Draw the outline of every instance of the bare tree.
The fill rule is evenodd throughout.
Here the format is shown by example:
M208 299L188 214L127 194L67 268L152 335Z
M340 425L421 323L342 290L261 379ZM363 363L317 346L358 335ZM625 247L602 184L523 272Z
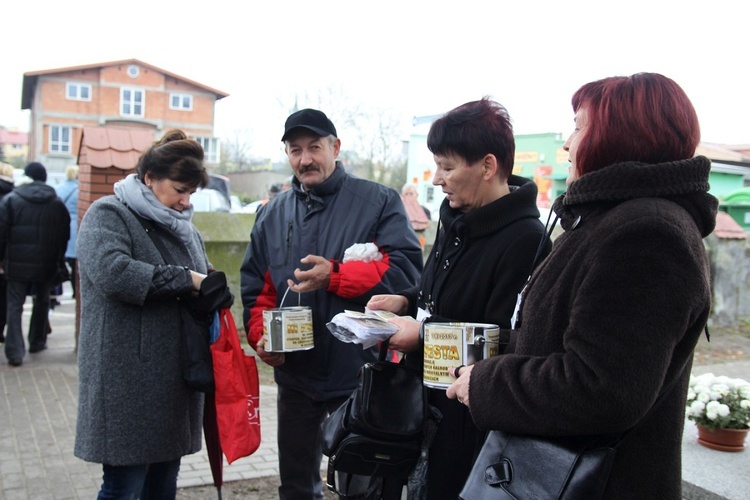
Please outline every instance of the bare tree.
M340 136L344 130L356 129L364 116L363 105L352 98L343 85L330 85L325 87L308 89L301 93L295 93L292 100L277 98L278 105L289 115L301 109L314 108L323 111L336 126Z
M231 137L226 139L222 140L222 152L219 170L224 173L237 172L247 171L252 162L251 149L252 151L251 133L245 129L235 129Z
M278 99L279 106L289 114L305 108L315 108L324 111L336 126L339 136L342 140L342 152L341 157L357 164L365 170L365 177L391 186L392 168L401 166L406 163L402 153L400 133L402 122L393 110L379 107L368 107L351 96L343 85L307 90L303 93L294 95L293 99ZM350 163L349 166L358 166Z

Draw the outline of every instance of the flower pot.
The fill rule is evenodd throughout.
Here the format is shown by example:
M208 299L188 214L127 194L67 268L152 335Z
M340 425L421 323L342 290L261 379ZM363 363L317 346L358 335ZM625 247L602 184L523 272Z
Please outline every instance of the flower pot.
M745 449L744 441L750 429L720 429L711 430L700 425L697 425L698 431L698 443L704 446L712 449L721 451L738 452Z

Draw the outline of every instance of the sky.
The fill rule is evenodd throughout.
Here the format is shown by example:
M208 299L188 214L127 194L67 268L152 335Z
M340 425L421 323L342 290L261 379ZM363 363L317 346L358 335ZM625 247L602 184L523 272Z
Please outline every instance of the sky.
M296 97L300 107L321 105L304 98L335 90L337 105L358 107L372 113L385 113L398 118L404 139L411 131L412 117L443 113L465 102L489 95L507 107L517 134L555 132L567 136L574 128L570 96L583 84L609 76L648 72L663 73L681 85L697 109L704 143L750 144L750 43L747 32L750 4L747 0L633 0L628 2L603 0L532 1L444 0L252 1L225 0L169 2L161 0L134 0L118 5L89 0L40 0L24 2L16 0L3 7L3 57L0 63L0 125L28 130L28 112L20 109L23 74L27 72L134 58L230 94L216 104L215 134L221 138L248 135L254 154L280 159L283 124ZM358 131L338 127L343 149Z

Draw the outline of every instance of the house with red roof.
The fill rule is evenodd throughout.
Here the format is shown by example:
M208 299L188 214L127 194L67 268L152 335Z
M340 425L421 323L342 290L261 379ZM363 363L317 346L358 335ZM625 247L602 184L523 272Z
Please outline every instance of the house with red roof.
M27 161L28 155L28 133L10 129L0 128L0 148L2 148L2 156L5 162L13 165L17 168L22 168Z
M219 163L219 143L214 133L215 103L229 94L136 59L115 61L54 69L26 72L23 77L22 108L30 110L30 125L28 141L28 160L42 162L50 171L63 171L67 165L78 163L78 156L84 129L101 126L143 130L156 139L160 138L166 131L179 128L200 142L205 150L207 163Z

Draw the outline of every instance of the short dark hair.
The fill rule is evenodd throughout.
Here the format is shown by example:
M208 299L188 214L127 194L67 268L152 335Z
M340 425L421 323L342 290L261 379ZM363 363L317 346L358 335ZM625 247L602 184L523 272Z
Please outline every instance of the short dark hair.
M575 160L579 176L619 162L628 161L656 163L680 160L693 157L700 139L699 123L694 107L681 87L671 79L656 73L639 73L628 77L621 76L607 78L585 84L573 95L572 105L575 112L584 107L587 111L588 125L581 138Z
M434 154L446 156L456 155L462 158L470 164L477 162L489 154L493 154L499 163L500 171L507 178L512 172L514 164L515 145L511 120L505 107L485 96L481 100L468 102L451 110L432 124L427 139L428 149Z
M188 139L185 133L180 130L173 130L168 132L140 156L136 169L140 180L145 182L146 173L156 180L167 179L187 184L192 187L204 187L208 185L209 177L204 165L203 166L204 152L202 147L195 139Z

